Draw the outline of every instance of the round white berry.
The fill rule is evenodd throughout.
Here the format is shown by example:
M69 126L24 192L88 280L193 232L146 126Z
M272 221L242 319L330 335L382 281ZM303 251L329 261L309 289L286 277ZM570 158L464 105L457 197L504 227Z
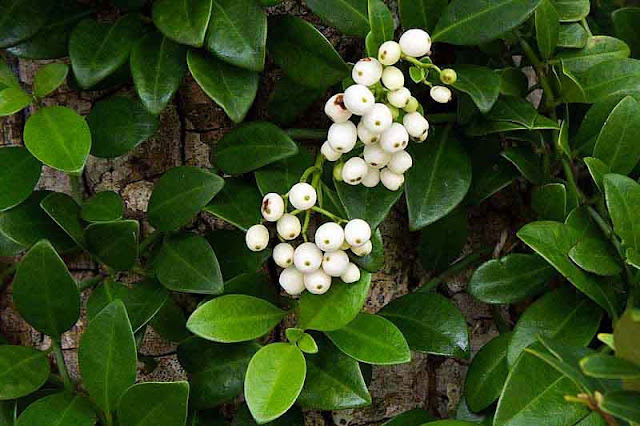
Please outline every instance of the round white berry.
M345 251L350 249L351 247L346 240L345 240L340 248L340 250L341 250Z
M348 284L353 283L354 283L360 280L360 274L361 274L360 270L357 265L353 263L349 263L347 270L343 273L341 277L340 277L343 282Z
M420 29L412 29L405 32L400 38L399 42L402 52L406 55L413 57L421 57L430 54L431 46L431 39L428 33Z
M401 87L400 89L388 92L387 95L387 99L391 105L397 108L402 108L406 107L408 103L412 96L410 90L405 87Z
M347 121L353 115L347 108L344 103L344 94L340 93L333 96L329 99L325 105L324 112L333 122L338 123L343 123Z
M407 131L403 125L399 123L393 123L389 129L382 133L380 142L379 144L382 149L390 153L394 153L402 150L406 148L408 144L409 138Z
M383 185L388 189L392 191L397 191L403 184L405 179L403 175L398 174L394 173L387 168L386 168L381 171L380 175L380 179Z
M420 105L418 101L415 97L412 96L409 100L406 106L403 108L405 112L410 113L415 112L419 109Z
M387 89L392 90L398 90L404 86L404 75L401 70L393 66L389 66L384 69L382 76L382 82Z
M344 182L351 185L356 185L360 183L367 173L368 169L366 162L362 158L358 157L353 157L346 162L342 170L342 177Z
M351 251L356 255L360 257L363 257L368 255L372 252L373 246L371 241L369 241L363 245L359 247L355 247L351 248Z
M268 193L263 197L261 211L264 219L270 222L275 222L281 218L284 213L285 209L284 202L283 198L277 193Z
M403 118L403 124L409 135L414 138L418 139L424 136L428 132L429 128L429 124L427 120L423 115L418 112L407 113Z
M294 264L297 269L304 273L310 273L320 268L322 261L322 253L315 243L308 242L302 244L295 249L294 254Z
M387 41L380 46L378 54L378 60L384 65L388 66L396 64L400 60L402 52L400 45L394 41Z
M350 262L349 258L346 252L341 250L330 252L324 253L322 267L324 272L328 275L334 277L340 277L346 270Z
M342 245L344 241L344 231L341 226L334 222L328 222L317 228L315 235L315 242L318 247L321 250L326 252L338 250Z
M392 113L388 107L381 103L376 103L366 115L365 114L362 120L367 129L371 132L378 134L382 133L390 127L393 121Z
M293 261L294 249L292 245L287 243L279 243L274 247L272 255L274 261L279 267L283 268L287 268L293 265Z
M327 141L333 150L339 153L345 153L351 151L356 145L358 136L357 133L357 129L354 123L350 121L343 123L335 123L331 125L329 129Z
M393 154L388 164L387 163L387 168L392 172L399 175L403 174L412 167L412 159L411 155L407 152L403 150Z
M372 92L365 85L356 84L349 87L345 90L344 101L346 107L354 114L360 116L366 114L373 106L375 102L375 98Z
M436 102L444 104L450 102L452 99L452 93L450 89L444 86L435 86L431 88L430 93L431 98Z
M279 277L279 282L280 286L284 289L287 294L292 295L299 295L305 291L304 278L304 274L298 270L294 267L289 267L282 271Z
M325 141L321 147L321 154L324 155L327 160L333 162L338 160L342 155L342 153L335 151L331 146L328 141Z
M301 225L300 221L297 216L286 213L278 220L276 225L279 236L286 240L292 240L296 238L300 235L301 229Z
M372 132L364 125L364 121L362 119L357 126L357 131L359 139L366 145L372 144L378 142L381 134Z
M362 59L355 64L352 71L352 79L358 84L369 86L375 85L381 78L383 70L382 64L374 58L369 57Z
M382 149L379 144L373 144L371 145L367 145L364 147L363 154L365 162L371 167L378 169L382 168L389 162L391 158L391 154Z
M296 184L290 189L289 194L289 200L294 207L299 210L307 210L311 208L316 204L317 198L317 194L315 189L311 185L307 183L302 182Z
M345 227L345 239L352 247L358 247L363 245L370 240L371 236L371 229L368 223L361 219L354 219L349 221Z
M361 182L363 186L370 188L376 187L379 184L380 180L380 170L370 167L368 169L367 175L363 178L362 182Z
M318 295L326 293L329 289L331 285L331 277L325 273L321 270L317 270L315 271L304 275L304 286L310 293Z
M267 247L269 240L269 232L265 225L257 224L250 227L247 232L245 237L245 241L247 246L251 251L258 252L263 250Z

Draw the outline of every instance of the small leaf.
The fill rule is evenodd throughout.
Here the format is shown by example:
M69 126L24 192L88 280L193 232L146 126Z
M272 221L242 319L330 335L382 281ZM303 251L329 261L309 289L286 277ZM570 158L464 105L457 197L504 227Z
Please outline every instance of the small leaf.
M533 183L539 184L543 182L544 180L541 157L538 155L533 153L530 148L522 147L508 147L501 155L512 163L522 174L526 178Z
M353 186L343 182L335 182L336 190L349 219L354 219L358 218L367 221L373 229L377 228L388 215L393 207L403 194L403 190L393 191L388 190L383 185L379 185L373 188L368 188L362 185Z
M614 416L628 421L632 423L640 422L640 393L624 391L613 391L605 394L603 400L599 406L603 411Z
M600 192L604 192L604 176L611 173L608 165L603 162L603 161L593 157L585 157L583 160L585 163L593 180Z
M69 69L67 64L53 63L52 64L48 64L40 68L37 72L34 78L34 94L38 97L42 98L45 97L54 91L61 85L63 84L66 79Z
M2 18L0 21L0 48L3 49L14 45L35 35L42 27L46 23L49 11L53 8L54 4L46 0L16 0L12 1L3 1L1 5L3 12Z
M167 382L161 383L149 382L136 384L127 389L120 401L118 408L118 421L129 426L170 425L186 425L189 393L189 383L185 381L179 382Z
M563 22L576 22L588 16L590 11L590 0L552 0L559 14L559 19Z
M493 403L500 395L509 372L509 368L506 357L510 336L509 332L506 334L502 334L485 344L474 357L467 373L464 391L465 399L470 409L476 412L483 410Z
M543 0L539 7L535 11L535 18L536 38L539 50L543 59L548 59L552 57L558 43L560 29L559 16L552 0Z
M568 212L567 205L567 191L565 185L561 183L551 183L541 186L535 187L531 197L531 205L532 209L537 215L538 219L543 220L547 220L564 221Z
M589 39L589 35L580 23L571 23L569 24L561 24L558 41L558 47L571 48L575 48L580 49L585 47Z
M134 220L120 220L122 221L105 222L90 224L85 233L88 250L100 260L108 266L119 271L125 271L130 270L134 266L138 256L139 223Z
M508 96L499 99L491 110L485 117L492 121L506 122L519 124L530 130L537 129L561 129L557 122L539 114L537 110L527 100L520 98Z
M628 361L610 355L600 354L595 354L584 358L580 362L580 367L585 374L591 377L607 379L640 379L640 366Z
M51 193L41 201L40 206L58 226L64 230L73 240L79 247L86 247L84 231L84 225L80 218L80 208L74 199L69 195L62 193Z
M89 222L106 222L121 219L124 213L124 204L122 199L118 193L113 191L103 191L95 194L83 203L81 213L83 219Z
M579 266L586 271L603 276L611 276L616 275L622 271L622 266L617 259L614 248L608 242L601 238L586 238L577 243L569 252L569 257Z
M500 77L492 70L488 68L470 65L461 65L453 67L458 76L457 81L451 86L456 89L468 94L482 113L486 113L491 110L499 95L500 87Z
M233 178L229 179L225 179L225 186L216 197L208 204L204 208L205 211L243 230L247 230L251 226L260 222L261 216L259 206L261 205L262 197L256 186L253 182L248 182L244 181L239 178ZM246 208L249 206L256 206L256 208Z
M30 196L40 177L42 168L42 164L37 160L23 147L15 147L12 146L0 148L0 189L0 212L18 205Z
M640 36L637 31L637 28L640 23L640 8L636 7L623 7L612 12L613 26L617 37L625 41L631 47L631 56L635 58L640 58Z
M371 32L367 37L367 51L370 56L377 58L379 49L382 44L387 41L394 40L394 34L395 28L393 16L383 0L368 0L368 13Z
M152 12L153 21L156 27L167 37L179 43L196 47L200 47L203 45L207 27L209 23L212 12L212 0L187 0L180 2L173 0L159 0L154 2Z
M8 87L0 90L0 117L13 115L30 105L32 98L23 90L19 87Z
M307 6L325 22L334 27L343 34L349 36L354 36L365 37L370 30L367 4L367 0L307 0Z
M300 339L296 343L300 350L307 354L318 354L318 348L317 344L313 338L310 334L304 333Z
M18 419L16 426L55 426L59 425L88 426L92 426L95 424L97 415L93 408L89 399L79 394L73 394L65 392L60 392L42 398L30 404L22 413Z

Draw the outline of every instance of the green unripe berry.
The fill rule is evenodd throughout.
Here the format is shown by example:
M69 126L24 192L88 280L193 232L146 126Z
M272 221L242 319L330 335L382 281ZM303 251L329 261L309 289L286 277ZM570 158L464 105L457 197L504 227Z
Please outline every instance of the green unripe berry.
M440 80L445 84L449 85L454 84L457 80L457 73L452 69L444 69L440 74Z
M399 116L400 112L400 110L392 105L387 105L387 106L391 112L393 120L395 121Z
M403 108L407 113L411 113L417 111L419 107L419 103L417 99L415 97L411 97L409 101L405 107Z
M344 162L339 162L334 166L333 171L333 178L338 182L342 182L343 180L342 175L342 171L344 166Z

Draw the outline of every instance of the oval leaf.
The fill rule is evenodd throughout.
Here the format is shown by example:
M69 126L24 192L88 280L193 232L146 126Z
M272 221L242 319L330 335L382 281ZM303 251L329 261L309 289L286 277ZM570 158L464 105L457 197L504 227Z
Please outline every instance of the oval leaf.
M50 367L47 354L29 347L22 346L0 345L0 400L6 400L18 398L28 395L40 388L48 379L50 372Z
M262 197L254 182L247 182L238 178L232 178L230 179L225 179L225 185L216 198L205 207L204 210L225 221L243 230L247 230L251 226L260 222L261 218L260 209L256 208L261 205ZM247 206L257 206L254 208L247 208Z
M111 191L103 191L97 193L83 203L81 213L83 219L89 222L106 222L121 219L124 213L124 204L122 199L118 193Z
M73 394L64 392L47 396L32 403L25 409L18 419L16 426L63 426L67 425L80 426L94 426L97 416L89 400L85 397L79 394Z
M66 79L69 69L67 64L52 63L44 66L39 69L34 78L34 95L41 98L47 96L59 87Z
M323 20L340 31L344 35L365 37L370 30L367 5L367 0L307 0L307 5L311 10Z
M0 149L0 189L0 212L18 205L30 196L40 177L42 168L42 164L31 155L26 148L19 147L4 147Z
M156 27L167 37L179 43L201 48L204 42L206 30L210 20L212 7L212 0L186 0L182 1L168 0L159 0L154 2L152 12L153 21Z
M597 138L593 156L603 161L609 168L612 173L627 174L632 171L640 159L640 148L637 143L635 136L640 132L640 104L633 98L629 96L623 99L612 111L608 117Z
M14 45L35 35L47 21L48 13L52 8L54 4L46 0L13 0L13 1L2 1L2 19L0 19L0 48L5 48Z
M484 345L474 357L467 373L464 391L465 399L470 409L475 412L481 411L493 403L500 395L509 372L509 368L506 357L510 336L510 334L502 334Z
M95 223L88 226L86 230L85 235L88 250L99 259L108 266L118 271L125 271L130 270L134 266L138 256L139 223L134 220L123 220L121 221Z
M336 190L349 219L362 219L369 223L373 229L377 228L387 216L393 207L403 194L403 190L393 191L386 189L383 185L379 185L374 188L368 188L363 185L354 186L341 182L335 182Z
M185 425L187 420L187 409L189 394L189 383L185 381L173 382L156 383L152 382L140 383L132 386L123 394L118 407L118 421L128 426L177 425Z

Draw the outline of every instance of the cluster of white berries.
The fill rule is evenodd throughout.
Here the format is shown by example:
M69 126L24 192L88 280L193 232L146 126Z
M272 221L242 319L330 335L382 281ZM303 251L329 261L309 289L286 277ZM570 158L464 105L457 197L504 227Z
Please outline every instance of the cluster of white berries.
M336 178L352 185L362 184L367 187L375 187L381 182L388 190L396 191L403 185L405 172L412 167L412 157L405 151L410 138L418 142L426 141L429 131L429 123L420 111L420 105L409 89L405 87L405 77L402 71L394 65L402 59L414 59L431 54L431 40L429 34L419 28L405 31L399 42L388 41L381 45L377 59L371 57L362 59L353 66L352 77L355 83L344 91L331 97L325 105L325 113L333 122L328 132L327 141L322 145L321 152L329 161L339 161L342 156L356 148L359 139L364 145L362 156L356 156L338 164L334 172ZM440 85L431 87L431 96L436 102L447 103L453 98L449 88ZM351 119L355 116L360 118L357 126ZM450 74L454 70L445 70Z
M318 227L315 233L315 242L303 242L295 247L291 243L298 238L303 230L300 220L295 214L288 213L284 197L275 193L268 193L263 198L261 212L266 222L275 222L277 234L281 242L273 248L273 258L276 264L283 269L279 277L280 286L290 295L299 295L306 290L314 294L323 294L329 290L333 278L339 278L346 283L354 283L360 279L360 270L357 265L351 262L347 250L358 256L366 256L372 252L371 229L366 221L359 219L348 221L344 228L337 222L327 222ZM288 194L288 200L296 210L291 213L304 212L315 207L318 197L313 186L304 182L293 185ZM269 243L270 237L268 228L262 224L256 224L250 228L246 234L246 243L249 249L256 252L266 249Z

